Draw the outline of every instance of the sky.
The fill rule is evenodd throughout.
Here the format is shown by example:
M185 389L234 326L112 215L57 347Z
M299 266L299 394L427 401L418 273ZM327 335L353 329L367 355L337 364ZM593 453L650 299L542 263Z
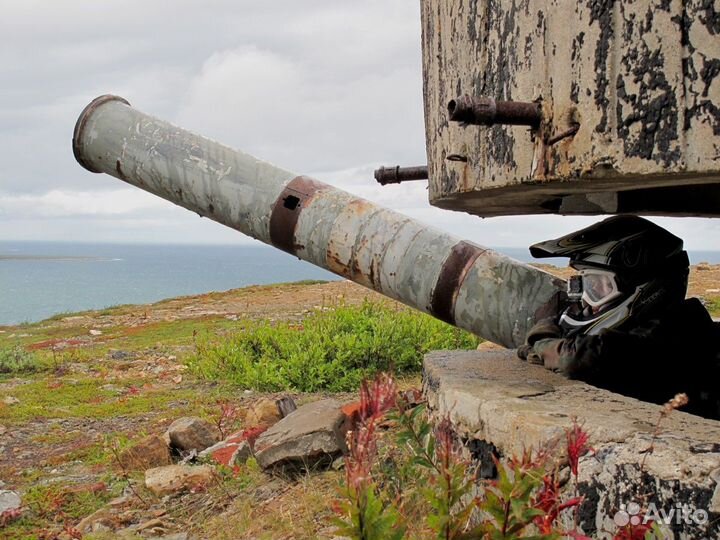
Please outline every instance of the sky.
M382 187L373 180L373 170L382 165L425 165L419 1L415 0L316 0L263 2L238 0L130 0L78 1L0 0L0 97L0 240L89 242L226 244L255 242L249 238L106 175L88 173L75 162L71 148L72 129L79 114L91 99L109 92L123 97L138 109L244 151L289 170L314 177L483 245L517 247L558 236L593 223L599 217L528 216L484 218L430 207L425 181ZM720 250L720 220L685 218L652 218L685 240L687 249Z

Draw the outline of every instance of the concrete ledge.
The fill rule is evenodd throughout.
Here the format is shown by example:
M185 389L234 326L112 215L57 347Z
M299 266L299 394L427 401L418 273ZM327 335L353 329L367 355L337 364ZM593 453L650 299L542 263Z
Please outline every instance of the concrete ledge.
M424 387L431 413L440 416L449 415L459 434L466 439L470 448L491 448L501 456L516 454L563 434L574 416L584 423L596 453L581 459L580 491L587 498L580 511L582 529L592 537L605 538L604 531L614 531L613 517L623 504L638 502L646 506L653 502L657 510L675 511L668 529L676 539L720 538L720 423L677 411L664 419L652 453L648 452L661 407L599 389L577 381L571 381L537 366L530 365L517 359L514 351L504 350L438 351L427 354L424 361ZM678 505L684 505L691 511L701 510L707 512L708 520L704 525L678 515ZM487 463L480 463L488 471Z

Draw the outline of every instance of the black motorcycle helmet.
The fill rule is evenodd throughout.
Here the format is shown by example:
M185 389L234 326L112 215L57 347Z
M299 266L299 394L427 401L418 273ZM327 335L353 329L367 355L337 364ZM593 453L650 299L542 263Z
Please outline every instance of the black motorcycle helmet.
M580 333L595 334L604 329L636 325L672 305L683 301L687 288L689 261L681 239L648 220L632 215L618 215L557 239L537 243L529 248L534 258L557 257L570 257L569 265L580 272L580 276L569 281L569 296L576 301L561 315L560 324L569 335Z

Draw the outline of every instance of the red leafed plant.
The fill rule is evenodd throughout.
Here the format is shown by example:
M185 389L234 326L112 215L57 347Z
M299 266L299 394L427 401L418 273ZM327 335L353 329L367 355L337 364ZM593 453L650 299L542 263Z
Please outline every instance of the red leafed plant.
M567 451L567 455L572 474L577 478L579 471L579 462L580 458L591 450L588 444L589 440L589 434L584 430L582 425L578 424L577 419L573 418L573 424L571 428L566 430Z
M375 379L370 382L363 380L360 387L360 422L366 423L372 419L376 419L395 406L396 402L397 392L396 383L392 377L386 374L380 374Z
M381 374L371 381L363 381L360 390L359 422L356 429L348 433L344 484L340 489L342 498L332 504L338 535L358 540L399 540L404 538L456 540L533 538L537 540L590 539L578 530L578 511L584 499L578 494L581 457L591 451L588 432L575 419L566 431L564 449L557 442L503 460L494 458L497 476L493 481L476 478L476 468L448 416L436 419L432 425L423 405L415 406L397 392L395 381L390 376ZM653 525L632 525L618 530L613 540L634 540L652 538ZM575 493L569 497L562 495L559 467L566 462L574 479ZM561 517L569 513L576 523L571 531L562 525ZM397 429L387 432L376 428L386 417Z

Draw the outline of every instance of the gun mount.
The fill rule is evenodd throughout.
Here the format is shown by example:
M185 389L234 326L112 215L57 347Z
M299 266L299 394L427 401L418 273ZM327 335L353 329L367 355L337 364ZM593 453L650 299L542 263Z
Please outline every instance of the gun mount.
M564 281L486 248L458 238L311 178L300 176L140 112L120 97L105 95L93 100L80 115L74 130L73 149L77 161L89 171L111 175L307 261L501 345L515 347L522 343L538 312L564 288Z
M548 0L527 1L425 0L421 3L426 141L431 205L483 216L554 213L559 214L628 214L720 217L720 168L718 158L720 126L720 71L718 67L718 11L714 2L649 0L559 2Z

